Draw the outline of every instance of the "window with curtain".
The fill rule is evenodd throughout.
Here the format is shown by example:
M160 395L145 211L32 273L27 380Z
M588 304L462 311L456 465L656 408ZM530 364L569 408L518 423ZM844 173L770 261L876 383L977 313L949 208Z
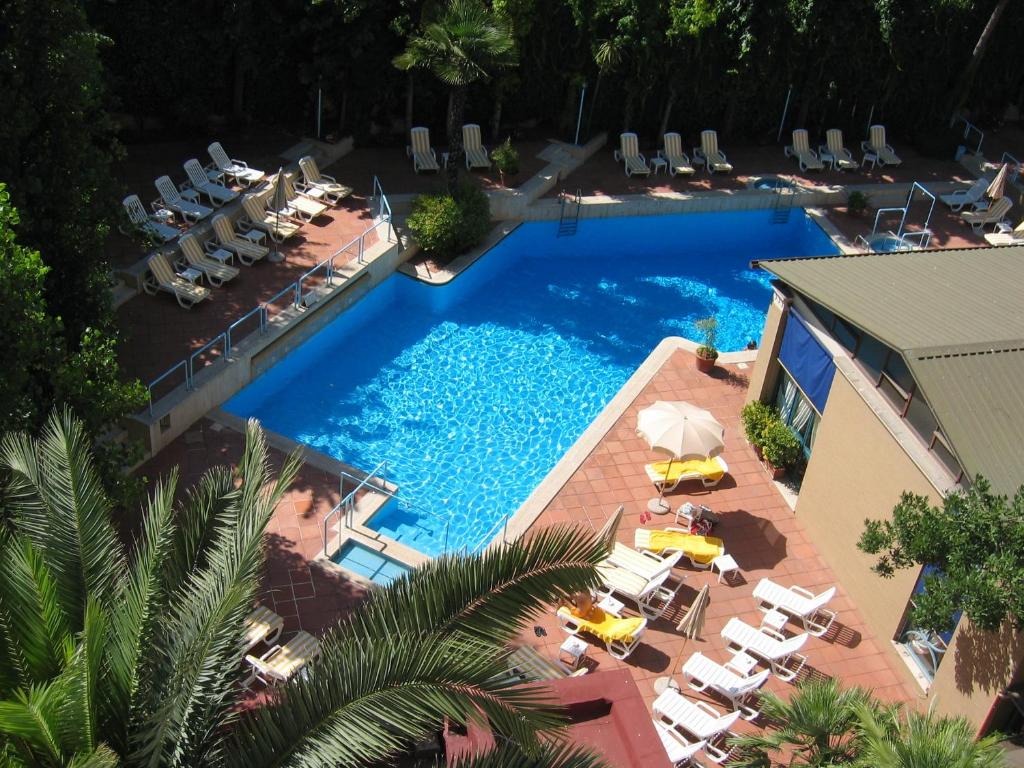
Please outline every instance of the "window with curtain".
M776 398L776 405L784 423L791 428L800 440L805 457L809 458L811 452L818 423L820 417L811 404L801 391L787 371L783 369L780 376L778 392Z

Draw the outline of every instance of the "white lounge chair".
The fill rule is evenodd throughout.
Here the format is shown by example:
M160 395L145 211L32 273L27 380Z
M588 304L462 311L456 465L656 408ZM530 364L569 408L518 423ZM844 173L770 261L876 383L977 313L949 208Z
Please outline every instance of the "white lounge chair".
M283 185L288 205L289 215L307 222L325 214L329 210L329 206L297 190L287 175L281 174L279 182ZM273 193L271 189L271 193L267 198L267 202L273 203Z
M948 194L940 195L939 200L951 208L954 212L958 212L968 205L973 206L985 200L985 193L989 185L990 181L984 178L980 178L975 181L970 188L965 190L961 189Z
M163 255L158 253L150 257L147 262L149 271L143 282L143 289L151 295L155 295L158 291L164 291L172 294L180 306L186 309L190 309L196 304L210 298L210 291L203 286L195 285L190 281L177 275Z
M675 768L683 768L694 765L693 758L706 745L705 741L688 742L679 732L657 719L652 719L653 723L665 750L669 760Z
M467 170L475 168L491 168L491 163L486 147L482 145L481 130L479 124L467 124L462 126L463 136L463 148L465 156L465 162Z
M753 590L753 597L758 603L759 609L766 612L773 609L790 615L800 620L808 633L817 638L826 633L836 618L836 613L823 607L835 596L837 590L834 586L816 595L798 586L786 588L764 577Z
M673 561L664 561L663 567L650 578L646 578L628 569L610 563L597 566L602 585L598 592L602 596L616 594L635 603L643 616L653 620L662 616L675 597L683 582L682 578L672 579Z
M190 187L201 195L205 195L214 207L220 207L235 200L238 196L237 192L231 190L219 183L209 179L206 172L197 159L192 158L185 162L183 166L188 178L188 184L186 188Z
M169 177L165 175L160 177L154 181L154 185L160 197L152 205L153 209L165 208L180 215L188 223L194 224L213 213L213 209L181 198L180 192Z
M781 680L789 682L795 679L806 663L807 658L798 652L810 637L806 632L787 639L781 634L766 627L755 628L738 618L731 618L720 634L732 651L740 651L761 659L770 664L772 670Z
M812 170L822 170L824 165L816 152L810 148L808 134L805 129L797 129L792 132L792 144L784 148L785 157L792 157L797 159L801 171Z
M230 158L220 143L215 141L208 146L208 150L212 163L206 167L208 177L215 182L223 175L243 186L248 187L262 180L265 175L263 171L251 168L244 162Z
M741 714L738 710L727 714L721 714L713 707L703 701L692 701L670 686L655 700L652 707L655 717L672 728L689 734L706 742L703 749L708 758L717 764L723 763L729 756L732 750L727 747L723 752L726 739L733 736L729 729L740 719Z
M826 144L819 146L819 155L823 160L828 159L833 169L846 170L854 170L860 167L850 152L844 145L843 132L839 129L828 129L826 133Z
M284 212L271 212L266 209L266 200L267 192L250 193L243 196L242 203L244 214L243 223L267 233L274 242L280 243L298 233L301 228L301 223L293 220Z
M645 465L645 471L652 483L659 488L663 485L666 493L673 490L682 482L693 480L700 480L704 487L708 488L716 486L728 471L728 466L721 456L716 456L709 459L698 459L663 461Z
M322 173L315 160L312 156L306 156L299 159L299 165L303 175L303 182L296 184L306 195L314 199L322 199L331 204L336 204L353 192L352 188L341 184L333 177Z
M562 629L573 636L582 633L594 636L604 642L609 655L620 660L626 659L639 644L647 626L648 619L644 617L621 617L610 614L595 606L591 618L583 618L576 615L567 607L562 606L555 612Z
M866 153L874 154L877 158L877 162L884 167L888 165L894 166L898 166L903 162L896 154L894 150L886 141L886 128L882 125L872 125L869 130L869 139L862 143L862 150Z
M634 175L649 175L650 169L643 154L640 153L638 147L638 138L636 134L631 132L621 133L620 140L620 157L624 164L625 172L628 178Z
M584 665L575 671L559 660L546 657L529 645L523 645L512 650L507 657L507 664L508 676L515 680L523 682L538 682L582 676L590 670Z
M718 144L717 131L708 129L701 132L701 146L694 149L694 154L703 160L705 167L709 174L718 171L730 174L733 170L733 166L729 163L725 154L719 149Z
M414 172L418 173L422 171L439 171L440 167L437 160L436 152L430 145L429 129L425 127L415 127L410 130L410 144L407 148L407 156L412 158L414 165Z
M284 645L276 645L260 657L245 655L245 661L251 666L251 671L244 683L247 688L257 680L268 686L286 682L320 654L320 642L306 631L300 631Z
M156 215L147 213L138 195L129 195L121 201L131 224L137 229L163 243L169 242L180 234L178 229L167 224L165 219Z
M239 272L238 268L218 261L207 256L197 239L192 234L184 234L179 241L179 247L187 265L202 272L212 286L218 287L238 276Z
M666 161L670 175L674 177L678 174L693 175L695 171L689 157L682 149L682 142L680 134L676 132L670 132L663 135L663 149L658 151L658 156Z
M670 557L676 554L687 558L693 567L702 570L710 569L714 559L725 554L724 542L718 538L693 534L687 529L672 527L666 527L660 531L647 528L636 528L634 536L634 546L644 554L661 559Z
M683 552L676 552L663 559L657 555L640 552L620 542L615 542L611 551L602 563L608 565L626 569L646 579L653 578L661 573L667 563L673 568L683 556Z
M1000 245L1019 245L1024 244L1024 220L1008 233L1001 232L993 233L988 233L984 235L986 241L991 245L997 246Z
M696 651L688 660L683 668L682 673L690 688L701 693L709 688L728 698L735 710L742 712L745 720L754 720L759 714L759 710L754 709L746 703L756 691L762 687L771 674L771 670L767 669L750 676L734 668L732 660L722 665Z
M975 234L981 234L986 226L999 224L1003 221L1006 215L1012 207L1012 201L1006 197L1001 197L984 210L963 212L960 214L963 221L970 224Z
M280 616L264 606L259 606L246 617L244 626L243 653L247 653L260 642L269 645L274 644L283 630L284 622Z
M207 241L207 248L214 246L228 251L236 255L243 265L250 266L266 257L270 252L268 248L249 238L236 232L229 219L221 213L212 218L213 239Z

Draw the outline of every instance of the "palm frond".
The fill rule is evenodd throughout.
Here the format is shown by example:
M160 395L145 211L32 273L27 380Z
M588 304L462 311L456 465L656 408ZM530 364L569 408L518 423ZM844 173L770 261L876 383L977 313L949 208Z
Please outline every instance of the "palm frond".
M538 747L537 735L557 730L564 721L554 708L550 689L540 686L513 686L504 672L504 661L490 644L461 634L413 636L394 633L377 637L359 636L337 627L324 642L321 658L310 667L307 677L288 684L275 704L250 713L241 719L223 758L228 766L249 766L259 762L266 766L304 766L309 765L364 766L390 757L404 744L412 743L439 729L446 718L463 723L485 717L493 729L529 749Z
M66 697L65 682L58 678L45 684L32 686L26 690L18 691L13 699L0 701L0 736L17 744L23 760L33 765L62 765L65 755L60 739L59 729L61 713Z
M116 768L120 763L119 757L115 752L105 745L100 745L92 752L88 754L76 754L68 764L67 768Z
M598 755L578 746L554 742L544 743L538 751L531 753L524 752L515 743L503 742L486 752L459 757L448 764L450 768L605 768L608 764Z
M65 687L58 726L61 744L67 754L94 754L98 745L99 721L98 717L99 701L102 694L100 677L105 661L107 619L104 609L97 600L90 597L86 605L84 628L79 637L73 658L61 675Z
M174 523L175 535L168 559L163 566L164 580L168 589L181 583L191 571L205 566L207 550L225 524L224 515L239 492L235 487L233 472L227 467L213 467L208 469L196 484L189 489L184 499L174 513Z
M29 537L49 567L57 585L57 595L74 632L80 630L84 616L85 596L89 592L108 602L114 594L119 576L123 571L124 553L111 523L110 506L92 462L88 439L81 424L66 410L52 414L38 439L16 434L6 436L0 445L0 464L10 472L6 500L13 513L16 529Z

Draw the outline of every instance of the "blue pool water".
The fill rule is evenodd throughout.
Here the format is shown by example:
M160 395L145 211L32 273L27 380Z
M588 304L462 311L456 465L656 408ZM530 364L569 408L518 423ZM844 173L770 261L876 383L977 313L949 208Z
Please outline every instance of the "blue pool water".
M753 258L834 254L838 249L808 217L794 214L786 224L771 224L769 210L737 213L583 220L575 237L555 238L556 222L524 223L449 285L436 287L396 274L226 403L225 410L243 417L257 417L269 428L367 471L386 459L388 479L398 484L404 505L390 505L370 519L369 526L428 554L480 546L494 534L494 524L514 512L665 335L697 336L692 322L713 313L719 319L719 349L738 350L759 338L770 297L768 275L747 268Z
M409 567L376 552L356 542L349 540L341 548L332 559L336 563L376 583L386 584L410 571Z

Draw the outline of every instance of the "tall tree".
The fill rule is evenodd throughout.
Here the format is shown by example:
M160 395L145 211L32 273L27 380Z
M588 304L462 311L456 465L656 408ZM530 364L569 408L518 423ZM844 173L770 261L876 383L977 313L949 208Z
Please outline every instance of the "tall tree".
M489 9L479 0L450 0L439 12L426 17L420 31L408 40L405 51L394 59L393 64L401 70L426 69L449 88L449 97L446 126L450 160L448 169L450 181L454 182L458 166L457 160L462 152L462 125L468 90L472 84L488 80L499 71L516 65L518 61L515 39L505 20Z

